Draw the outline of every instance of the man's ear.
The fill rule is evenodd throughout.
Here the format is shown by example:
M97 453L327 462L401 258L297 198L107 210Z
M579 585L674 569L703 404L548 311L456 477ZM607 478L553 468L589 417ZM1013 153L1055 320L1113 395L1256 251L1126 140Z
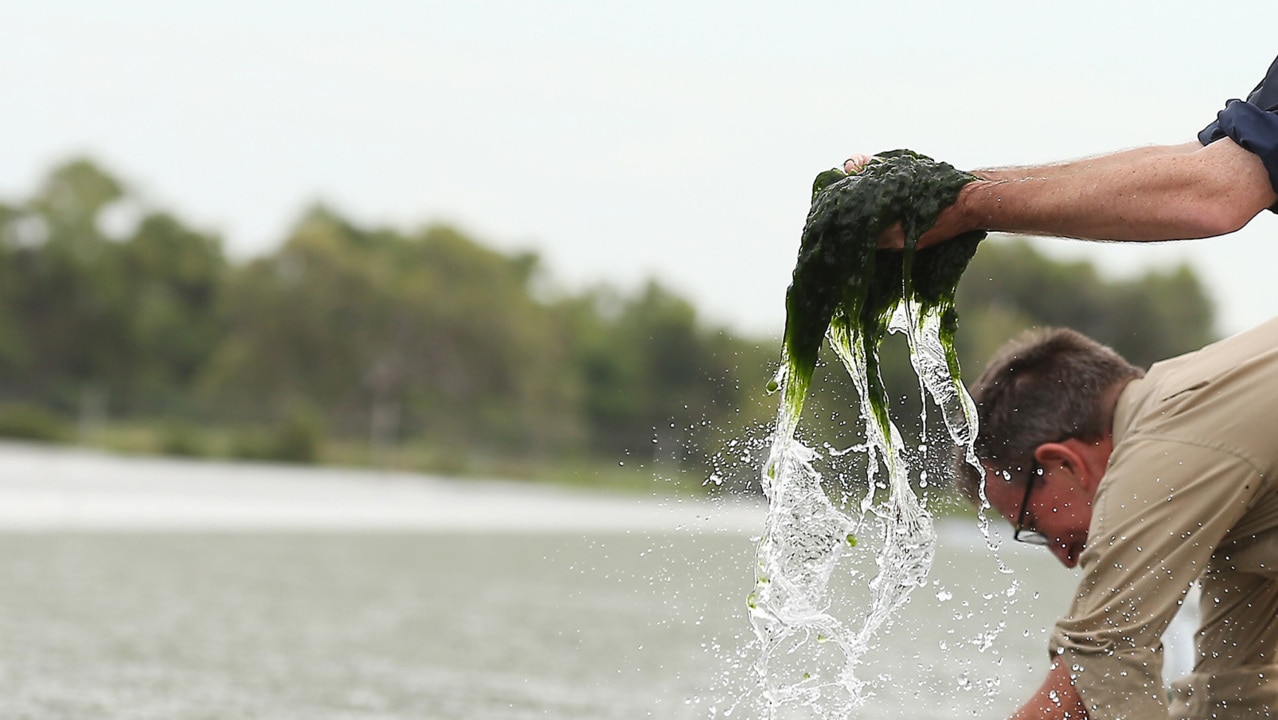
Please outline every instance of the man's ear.
M1035 458L1045 471L1054 471L1054 475L1067 478L1089 494L1094 495L1099 486L1108 457L1097 445L1070 438L1063 441L1040 444L1035 451Z
M1065 478L1078 485L1086 485L1087 468L1077 448L1073 447L1069 441L1040 444L1036 449L1034 455L1035 459L1045 472L1051 472L1054 478Z

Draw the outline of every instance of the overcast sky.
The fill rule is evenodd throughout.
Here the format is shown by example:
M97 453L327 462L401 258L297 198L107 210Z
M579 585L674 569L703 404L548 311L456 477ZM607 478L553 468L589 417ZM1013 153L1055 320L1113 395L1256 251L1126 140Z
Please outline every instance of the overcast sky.
M599 0L282 2L224 0L6 3L0 14L0 199L25 198L53 163L86 154L129 183L146 201L220 234L236 258L271 251L306 204L322 199L359 223L407 226L446 221L498 248L540 252L553 279L568 290L604 279L631 287L652 276L691 299L709 320L752 333L778 333L812 177L852 153L909 147L966 168L1064 159L1132 146L1189 141L1230 97L1246 96L1278 52L1268 22L1272 1L1231 2L1226 13L1201 2L863 2L851 0L782 3L649 0L620 4ZM1190 261L1208 283L1229 332L1274 315L1278 220L1267 213L1232 238L1139 247L1044 241L1057 254L1090 258L1115 275Z

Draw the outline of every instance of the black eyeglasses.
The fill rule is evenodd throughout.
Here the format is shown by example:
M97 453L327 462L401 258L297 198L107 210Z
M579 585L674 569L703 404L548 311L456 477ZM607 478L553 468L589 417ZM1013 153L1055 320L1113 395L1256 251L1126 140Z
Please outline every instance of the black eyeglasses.
M1045 546L1049 544L1049 538L1040 532L1023 528L1031 492L1036 478L1043 477L1043 470L1035 459L1031 463L1030 471L1026 481L1026 488L1021 507L1014 527L1013 540L1035 545Z

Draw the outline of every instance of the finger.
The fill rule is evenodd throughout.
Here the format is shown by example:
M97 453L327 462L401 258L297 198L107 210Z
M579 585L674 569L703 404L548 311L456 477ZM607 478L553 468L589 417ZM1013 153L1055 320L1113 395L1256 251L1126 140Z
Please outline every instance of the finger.
M870 162L872 156L861 154L853 154L846 159L844 163L844 169L846 173L853 174L859 172L864 166Z

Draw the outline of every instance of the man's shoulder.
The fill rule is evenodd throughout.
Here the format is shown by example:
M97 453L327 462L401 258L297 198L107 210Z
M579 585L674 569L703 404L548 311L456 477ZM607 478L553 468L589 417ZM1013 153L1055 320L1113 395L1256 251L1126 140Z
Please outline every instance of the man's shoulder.
M1207 345L1200 349L1154 364L1147 374L1151 387L1171 385L1168 389L1178 392L1177 381L1193 384L1225 373L1241 364L1273 358L1278 363L1278 316L1257 326Z
M1247 331L1230 337L1196 351L1153 366L1144 378L1133 382L1121 395L1115 410L1113 431L1116 449L1131 439L1156 437L1168 441L1182 441L1191 446L1213 447L1230 452L1262 467L1278 466L1278 447L1273 443L1272 432L1278 424L1278 318Z

